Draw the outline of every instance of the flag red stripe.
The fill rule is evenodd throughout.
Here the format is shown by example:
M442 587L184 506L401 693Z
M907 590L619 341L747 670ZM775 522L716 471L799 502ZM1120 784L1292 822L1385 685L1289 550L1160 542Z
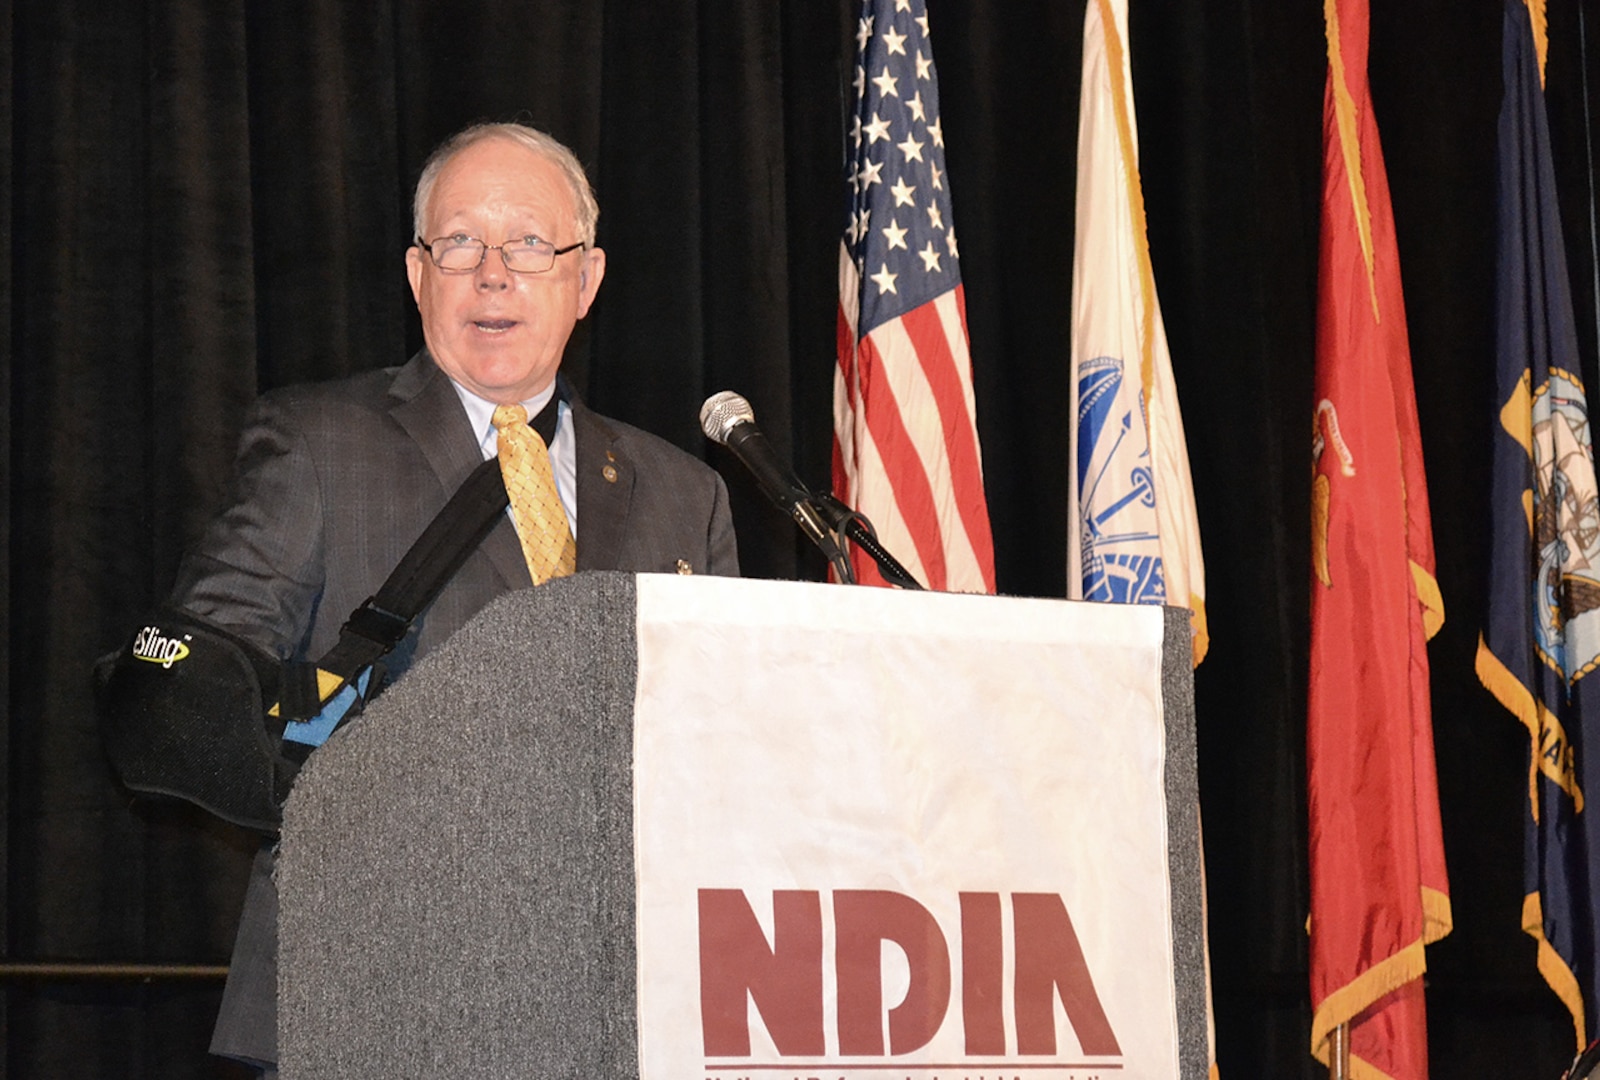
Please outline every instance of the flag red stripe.
M884 370L885 361L873 337L869 335L861 341L859 351L861 404L867 424L900 512L907 525L928 579L925 584L932 590L945 590L948 577L944 546L931 488L925 469L904 422L891 382Z
M944 443L950 471L953 498L968 540L983 571L986 588L994 589L992 540L984 500L962 497L983 493L982 469L978 454L975 420L969 413L963 377L935 304L931 302L907 313L902 319L931 388L940 417ZM958 310L964 311L959 287L957 293Z
M838 367L838 377L852 415L859 415L860 404L854 381L854 330L841 303L838 309L836 337L836 351ZM838 427L839 419L836 415L832 460L833 494L849 506L855 507L857 498L851 482L860 465L858 448L852 455L852 460L846 461Z

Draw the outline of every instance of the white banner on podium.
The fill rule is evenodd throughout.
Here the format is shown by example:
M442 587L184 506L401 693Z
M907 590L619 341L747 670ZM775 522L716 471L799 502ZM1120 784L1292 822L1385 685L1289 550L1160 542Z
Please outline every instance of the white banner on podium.
M635 739L640 1080L825 1077L832 1080L1028 1077L1032 1080L1169 1080L1179 1073L1168 868L1161 689L1162 609L799 584L642 576L638 580L639 667Z

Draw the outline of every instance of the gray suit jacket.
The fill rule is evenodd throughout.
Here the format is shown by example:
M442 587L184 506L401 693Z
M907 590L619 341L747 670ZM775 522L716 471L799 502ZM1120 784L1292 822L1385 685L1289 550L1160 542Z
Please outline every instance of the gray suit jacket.
M262 396L244 430L230 502L181 564L172 602L246 636L279 656L315 660L331 647L349 613L375 591L462 481L483 458L452 384L424 351L403 366L323 384L287 388ZM591 412L568 390L577 447L577 569L738 574L737 556L725 485L710 467L653 435ZM252 876L212 1051L247 1060L275 1061L276 899L270 879L271 856L263 851ZM395 677L503 592L532 585L512 524L507 517L496 525L385 663Z
M332 645L346 616L378 588L416 538L481 459L476 439L450 381L423 351L403 367L269 393L259 400L243 434L231 501L181 565L173 600L283 655L317 658ZM725 486L710 467L653 435L592 413L568 390L576 436L578 489L577 568L672 573L683 563L695 573L737 575L737 557ZM531 583L509 517L498 524L438 597L391 659L392 672L441 643L492 598Z

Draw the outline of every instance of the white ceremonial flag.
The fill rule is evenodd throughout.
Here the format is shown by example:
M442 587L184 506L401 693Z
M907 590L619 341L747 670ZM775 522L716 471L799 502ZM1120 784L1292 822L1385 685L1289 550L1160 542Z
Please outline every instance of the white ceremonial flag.
M1184 432L1149 254L1138 166L1138 141L1126 48L1126 0L1087 0L1079 126L1072 344L1073 431L1067 571L1068 597L1122 603L1164 603L1191 608L1196 664L1207 650L1204 569Z

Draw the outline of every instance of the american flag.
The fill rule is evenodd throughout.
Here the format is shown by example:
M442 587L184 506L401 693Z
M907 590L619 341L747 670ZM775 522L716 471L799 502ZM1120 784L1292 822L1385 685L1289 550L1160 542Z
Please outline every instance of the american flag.
M993 551L982 479L964 305L928 19L922 0L865 0L856 33L855 108L849 131L848 218L840 255L840 302L835 400L834 493L873 522L882 544L922 582L935 590L994 592ZM875 566L854 551L855 569L861 582L884 583Z

